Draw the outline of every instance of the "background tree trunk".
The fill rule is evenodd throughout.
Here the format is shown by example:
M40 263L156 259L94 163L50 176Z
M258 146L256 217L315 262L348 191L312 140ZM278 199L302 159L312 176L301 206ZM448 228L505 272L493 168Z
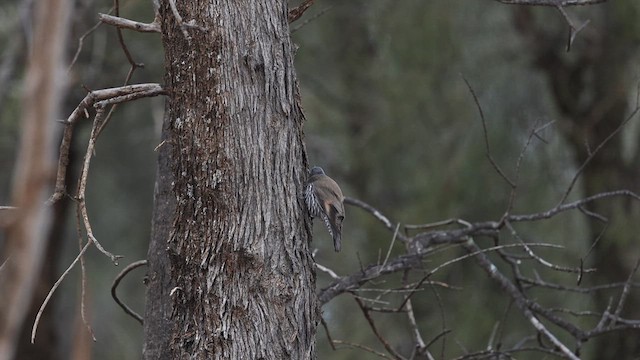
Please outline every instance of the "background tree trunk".
M592 155L592 151L620 126L629 115L628 90L638 81L629 76L628 69L635 56L633 34L627 28L637 20L633 17L626 18L628 23L620 20L616 13L633 13L632 3L614 3L600 10L593 29L582 34L582 39L567 54L562 45L567 41L560 32L546 32L546 24L536 21L531 8L517 8L515 15L516 25L529 42L534 52L535 65L547 75L551 92L561 115L560 128L575 154L576 164L581 165ZM637 257L636 235L639 231L636 219L640 210L636 203L626 198L620 198L610 201L589 203L586 209L607 218L609 230L603 233L591 256L587 259L598 271L596 276L603 283L624 282L632 270ZM620 133L608 141L607 145L593 156L582 177L582 191L586 195L621 189L628 189L636 193L640 190L640 156L636 151L630 156L625 157L624 135ZM595 359L617 359L640 356L640 345L636 332L615 332L596 340ZM597 292L595 298L598 308L605 309L613 297L618 295L614 292ZM599 237L604 227L603 221L593 218L588 222L592 241ZM627 306L625 317L636 318L640 315L637 307ZM630 294L629 304L637 303L636 294ZM638 140L634 134L634 143Z
M160 8L165 56L166 84L170 91L159 167L153 235L149 253L149 286L145 324L145 358L200 359L308 359L314 357L315 334L318 317L313 260L309 251L310 224L302 198L307 165L302 132L303 116L300 108L293 62L293 47L289 36L286 2L258 3L235 3L223 1L200 3L179 3L177 9L185 23L192 21L203 29L180 27L168 2L163 1Z
M35 12L35 29L33 35L33 46L27 67L24 88L20 146L15 167L12 190L12 205L16 207L8 221L6 242L3 247L1 261L7 261L0 274L0 351L0 359L7 360L14 359L24 324L32 322L27 317L34 296L40 296L39 281L49 243L49 229L54 218L52 209L44 204L50 193L55 166L54 157L54 141L57 137L55 120L58 116L66 84L63 74L64 52L69 26L71 2L64 0L54 0L38 3Z

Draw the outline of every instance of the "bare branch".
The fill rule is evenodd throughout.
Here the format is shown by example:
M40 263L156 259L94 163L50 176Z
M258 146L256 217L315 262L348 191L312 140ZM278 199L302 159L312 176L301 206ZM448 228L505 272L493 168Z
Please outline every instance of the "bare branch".
M591 152L586 160L584 161L576 172L565 192L558 204L559 205L564 204L576 183L579 177L582 173L586 167L600 150L603 147L625 127L635 116L640 111L640 107L636 107L628 116L625 120L621 122L619 126L600 143L593 152Z
M121 271L114 280L111 287L111 295L118 305L122 308L124 312L132 317L138 321L142 326L143 322L143 318L119 299L116 292L118 286L121 281L128 273L137 268L143 266L147 265L147 260L140 260L130 264Z
M500 286L504 290L512 297L516 305L533 327L556 346L564 357L574 360L580 359L549 331L534 315L529 308L529 302L518 289L503 275L499 272L497 268L489 259L483 251L479 253L480 249L473 241L470 240L462 246L471 254L476 254L475 258L477 263L483 268L490 278L496 281Z
M74 260L53 285L42 304L37 314L32 328L31 337L31 343L33 344L35 340L36 333L41 316L49 301L55 291L59 286L64 279L84 254L91 244L92 242L88 241Z
M334 341L332 338L327 324L325 320L321 315L320 317L321 323L323 326L325 330L326 335L330 345L334 351L336 350L335 343L334 345Z
M313 21L324 15L329 11L334 8L334 5L329 5L310 17L306 19L301 23L291 29L291 34L295 33L308 24Z
M99 20L95 25L86 31L78 40L78 45L75 53L68 67L68 71L69 73L77 61L78 58L83 48L84 44L84 40L98 28L102 24ZM109 12L113 11L113 7Z
M288 11L288 22L291 23L295 21L300 18L309 7L313 4L315 0L305 0L305 1L296 7Z
M196 25L194 19L189 22L185 23L182 18L178 10L176 5L175 0L168 0L173 14L175 19L183 34L188 43L191 44L191 37L186 29L191 28L197 29L201 31L206 31L202 26Z
M353 198L349 197L345 197L344 202L346 204L355 206L360 208L368 212L385 225L388 230L393 231L397 224L393 224L388 218L379 211L370 205L360 200ZM407 242L407 238L401 234L398 234L398 236L403 242Z
M333 278L336 279L340 279L340 276L339 276L332 270L320 264L316 263L315 264L316 268L328 274Z
M384 260L383 265L385 265L386 264L388 260L398 234L399 226L400 228L400 224L399 222L396 226L396 228L393 234L392 240L390 244L386 255Z
M118 27L124 29L134 30L134 31L150 33L161 33L160 25L156 22L148 23L143 23L119 17L101 13L99 13L98 16L100 21L103 23Z
M401 271L413 268L420 264L423 258L431 253L428 252L399 256L391 260L385 265L371 265L351 275L345 276L319 291L318 298L320 305L324 305L333 298L345 292L354 290L369 281L384 275ZM522 247L522 244L507 244L479 250L450 260L429 271L427 277L432 275L445 267L468 258L484 253L507 248ZM557 248L557 245L547 244L540 244L530 243L529 246L537 246ZM468 242L468 239L463 239L459 242Z
M578 6L593 5L607 2L609 0L495 0L501 3L511 5L518 5L541 6L559 7Z
M82 321L85 326L90 334L93 341L96 341L96 338L87 316L86 311L86 293L87 283L86 268L85 263L84 256L80 256L81 282L81 294L80 298L81 316ZM83 244L83 236L81 226L82 225L80 208L76 206L76 230L78 239L79 251L82 252ZM86 242L89 242L88 238Z
M517 185L506 175L493 158L491 154L486 123L485 117L481 106L475 92L466 78L462 76L463 79L472 96L480 116L483 129L484 138L485 142L485 154L488 159L493 167L496 171L512 188Z
M640 196L629 190L618 190L614 191L599 193L595 195L563 205L559 204L555 207L547 211L528 215L512 215L507 219L512 222L533 221L547 219L566 211L576 209L588 203L598 200L606 198L623 196L624 197L629 197L637 201L640 201Z
M553 264L547 261L534 253L530 248L518 234L515 229L509 221L505 222L507 228L511 231L511 235L515 238L522 244L524 249L528 255L542 265L554 270L563 272L582 273L586 273L593 272L597 269L591 269L573 268L565 267Z
M123 256L121 256L112 254L103 248L93 234L92 228L88 216L85 197L87 181L91 158L93 156L96 138L96 132L102 121L104 116L104 109L98 109L94 121L94 123L85 155L80 179L78 185L78 203L77 205L81 214L81 215L88 238L104 255L108 256L115 265L118 264L117 260Z
M630 273L624 287L614 314L615 318L619 318L621 313L623 309L633 283L632 280L640 265L640 259L638 259L633 269Z
M66 172L69 161L69 154L73 132L76 123L85 116L89 108L98 102L114 98L118 98L124 101L133 100L142 97L148 97L168 94L161 85L153 83L137 84L99 90L89 92L69 116L65 122L65 128L59 151L59 157L54 194L49 198L49 203L53 203L61 199L66 193L66 186L65 182ZM127 99L126 96L132 96Z
M396 359L401 360L406 359L398 353L393 349L389 343L382 335L378 330L364 303L358 297L354 297L354 299L360 308L371 329L376 337L385 348L389 354L390 354Z
M381 352L375 350L371 348L364 345L359 344L345 341L341 340L333 340L332 344L339 344L344 345L362 350L363 350L370 353L385 359L393 359L393 358Z

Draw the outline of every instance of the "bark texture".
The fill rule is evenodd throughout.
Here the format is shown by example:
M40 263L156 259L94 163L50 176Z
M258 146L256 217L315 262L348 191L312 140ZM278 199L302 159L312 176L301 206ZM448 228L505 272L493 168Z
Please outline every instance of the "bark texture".
M313 260L309 251L310 225L303 199L303 187L307 172L302 130L303 116L300 108L293 62L294 49L289 36L286 2L235 2L210 0L198 2L179 2L177 10L183 21L201 28L181 26L167 0L160 5L165 52L166 84L171 92L164 132L168 163L160 163L159 184L168 185L163 171L171 172L169 196L157 190L153 242L149 252L150 279L145 322L145 357L149 359L307 359L315 357L315 334L318 317ZM159 200L175 202L163 211L172 211L169 222L162 223ZM164 328L166 336L157 335Z

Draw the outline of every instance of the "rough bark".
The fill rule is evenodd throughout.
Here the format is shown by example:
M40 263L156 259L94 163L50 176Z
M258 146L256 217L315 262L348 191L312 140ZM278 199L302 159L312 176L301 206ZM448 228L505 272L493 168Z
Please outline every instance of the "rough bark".
M148 271L146 280L147 288L144 321L144 335L143 354L145 359L168 359L168 349L170 341L170 325L169 318L171 314L169 295L173 283L170 278L170 266L167 251L167 240L170 234L175 210L175 196L170 189L174 178L171 169L171 147L162 145L158 150L158 166L155 183L151 239L148 252ZM164 119L162 141L166 141L170 119L167 112Z
M165 58L166 84L171 93L164 133L167 158L161 157L152 243L149 254L150 277L145 324L145 359L307 359L315 357L315 332L318 319L313 260L309 251L310 225L302 197L307 165L302 132L303 116L300 108L293 62L293 46L289 36L286 2L232 2L211 0L197 3L179 2L177 10L185 23L192 21L202 29L186 26L180 27L168 1L162 2L160 9ZM174 206L159 207L167 201L175 201ZM172 175L163 179L165 170Z

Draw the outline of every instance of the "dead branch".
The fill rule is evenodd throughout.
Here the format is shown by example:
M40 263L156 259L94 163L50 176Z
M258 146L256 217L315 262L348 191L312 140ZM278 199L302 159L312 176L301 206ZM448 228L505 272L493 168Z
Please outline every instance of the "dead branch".
M59 151L59 157L55 189L53 195L49 198L49 203L53 203L61 199L66 193L66 187L65 180L66 172L69 161L69 154L74 127L80 119L88 117L88 113L91 107L98 102L118 98L119 102L123 102L145 97L150 97L168 94L161 85L153 83L129 85L119 87L90 91L70 115L65 122L65 127L62 140Z
M354 297L354 299L363 313L364 316L373 332L376 337L380 342L384 346L388 353L392 355L394 359L401 360L406 359L393 349L389 343L382 335L377 328L373 319L370 315L366 305L358 297Z
M68 71L69 73L77 61L78 58L84 46L84 40L90 35L98 28L99 28L102 23L99 20L96 24L89 29L82 35L80 37L78 40L78 45L76 49L76 51L68 67ZM113 11L113 7L109 12Z
M300 30L302 28L307 25L311 22L319 18L324 15L329 11L334 8L334 5L329 5L318 12L297 25L291 29L291 34L293 34Z
M545 6L553 7L557 9L563 17L566 22L569 26L570 32L567 41L566 51L569 52L574 41L578 33L582 31L591 21L587 20L578 25L569 15L566 11L564 7L577 6L581 6L592 5L606 2L609 0L495 0L503 4L516 5Z
M86 295L87 283L86 268L85 263L84 256L80 256L81 282L80 308L81 314L81 319L83 323L87 329L93 341L96 341L96 338L87 316L86 307ZM84 246L83 243L84 240L81 225L82 224L81 217L81 213L79 207L76 206L76 232L78 239L79 250L81 253ZM88 238L86 242L89 242Z
M188 22L184 22L177 8L175 0L168 0L170 5L171 10L177 23L189 45L191 44L191 37L187 31L187 29L196 29L202 31L207 31L202 27L195 24L195 19Z
M345 203L361 208L379 220L386 229L406 243L408 253L394 258L388 258L380 264L380 259L370 266L361 266L361 270L351 275L336 278L337 274L333 273L334 282L318 292L320 304L324 304L344 292L353 292L361 288L363 284L380 278L389 274L423 267L425 259L438 251L438 245L457 245L466 250L467 254L445 262L426 271L422 279L413 285L414 290L418 288L435 273L443 268L468 258L474 258L476 262L508 295L511 301L538 334L552 344L553 348L516 346L508 350L491 350L493 354L506 354L524 351L539 351L571 359L579 358L552 331L542 320L547 321L569 333L577 342L579 351L580 344L590 338L604 333L626 329L640 328L640 320L625 319L620 316L624 301L629 291L639 285L632 281L632 275L623 283L601 285L583 289L550 283L542 280L535 280L524 277L519 270L520 259L534 259L536 263L554 270L568 272L589 273L595 269L573 268L554 264L535 254L531 246L559 247L551 244L527 244L517 233L513 226L514 222L532 222L545 220L567 211L581 209L585 204L595 201L622 196L638 201L640 197L627 189L593 195L570 203L560 204L546 211L523 215L508 215L500 221L469 223L465 221L446 221L438 224L459 224L464 226L459 229L425 231L412 236L407 236L397 231L400 225L394 223L378 210L362 201L354 199L346 199ZM557 315L557 309L550 309L530 299L524 291L525 287L521 288L522 284L530 286L540 286L556 290L573 291L588 293L611 288L623 288L616 311L612 312L608 308L602 315L602 322L592 330L583 330L571 322ZM510 230L517 243L481 249L472 238L486 236L496 239L501 228ZM489 258L486 253L497 251L512 267L516 279L510 280ZM366 306L367 311L406 312L407 303L416 291L411 291L395 309L389 307L377 308ZM524 248L524 256L507 254L504 250L511 247ZM421 348L421 337L414 338L417 348ZM414 226L411 230L434 227Z
M100 13L98 15L99 20L103 23L114 26L124 29L132 30L140 32L153 33L160 33L161 31L159 23L155 21L151 23L143 23L131 20L116 16Z
M584 161L576 172L565 192L559 201L559 205L564 203L567 199L581 174L587 166L593 159L598 152L613 138L620 133L623 128L640 112L640 106L636 106L636 108L629 114L625 120L621 122L619 126L610 134L589 154L588 158Z
M296 7L288 11L288 22L291 23L295 21L300 18L309 7L313 4L315 0L305 0L305 1Z
M31 337L31 343L34 343L37 330L39 322L43 312L55 291L59 286L64 279L82 257L91 244L89 240L79 253L74 260L68 267L54 284L47 295L40 308L37 314L32 328Z
M511 5L518 5L541 6L547 6L554 7L561 6L561 7L578 6L593 5L607 2L609 0L495 0L501 3Z
M322 306L335 297L345 292L355 290L364 284L385 275L415 268L420 265L423 258L430 254L430 252L423 253L409 254L402 255L391 260L385 265L370 265L366 267L354 274L342 277L328 286L320 290L318 294L318 300ZM464 260L482 253L494 251L506 248L521 247L521 244L507 244L479 250L450 260L429 271L426 276L430 276L444 268L462 260ZM536 244L532 243L528 246L537 246L557 248L557 245L547 244ZM450 241L460 244L469 240L467 239L456 239L452 238Z
M521 312L534 328L555 345L559 349L560 353L564 357L574 360L580 360L571 350L546 328L534 314L529 307L531 302L517 289L513 283L506 278L489 259L484 252L478 253L481 249L471 240L462 245L467 250L469 254L478 254L474 256L476 261L489 277L497 282L503 290L507 292Z
M334 340L331 342L335 345L336 344L344 345L348 347L356 348L370 353L382 358L387 359L393 359L393 358L381 352L375 350L371 348L364 345L346 341L342 340ZM335 348L336 350L340 350L341 349Z
M118 286L121 281L128 273L137 268L143 266L147 265L147 260L140 260L130 264L126 267L117 275L112 284L111 289L111 293L112 297L115 301L123 310L126 314L132 317L136 320L142 325L143 323L143 318L119 299L116 291Z
M516 187L516 183L513 182L503 171L493 158L491 154L486 122L484 114L478 98L475 92L466 78L463 75L462 77L469 91L472 96L475 103L480 116L481 122L483 129L485 148L485 155L493 167L496 171L512 188Z

